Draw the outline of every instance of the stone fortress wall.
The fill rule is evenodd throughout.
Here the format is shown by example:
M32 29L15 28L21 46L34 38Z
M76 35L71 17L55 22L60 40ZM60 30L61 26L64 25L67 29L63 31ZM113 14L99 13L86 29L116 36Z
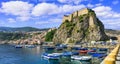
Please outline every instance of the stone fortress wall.
M74 17L86 14L89 12L88 8L85 8L79 11L77 11L67 16L68 15L64 15L62 22L65 22L65 20L72 21L73 17Z

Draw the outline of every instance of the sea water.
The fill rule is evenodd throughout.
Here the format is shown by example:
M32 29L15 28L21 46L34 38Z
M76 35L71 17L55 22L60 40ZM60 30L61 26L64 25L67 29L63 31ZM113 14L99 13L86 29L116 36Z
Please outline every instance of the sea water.
M76 61L74 60L70 61L68 57L68 59L62 58L61 61L57 60L51 60L45 59L41 57L41 54L45 52L44 49L43 50L41 46L38 46L34 48L15 48L14 46L10 45L0 45L0 64L81 64L79 63L86 64L91 64L89 61L88 63L84 62L86 63L82 62L83 61L79 62L81 61Z

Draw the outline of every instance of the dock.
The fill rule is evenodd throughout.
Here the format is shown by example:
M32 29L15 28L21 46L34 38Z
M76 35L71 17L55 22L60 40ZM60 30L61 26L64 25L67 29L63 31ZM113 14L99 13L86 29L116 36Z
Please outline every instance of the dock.
M118 44L108 55L101 63L102 64L120 64L120 44Z

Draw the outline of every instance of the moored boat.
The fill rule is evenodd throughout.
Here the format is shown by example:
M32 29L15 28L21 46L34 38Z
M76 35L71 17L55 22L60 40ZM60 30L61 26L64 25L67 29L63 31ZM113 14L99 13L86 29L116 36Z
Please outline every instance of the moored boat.
M90 56L71 56L72 61L73 60L85 61L89 61L93 58Z
M20 45L15 45L15 48L22 48L24 46Z
M87 54L88 50L80 50L80 54Z
M72 55L79 55L79 52L72 52Z
M48 59L58 60L62 54L63 53L53 53L51 54L45 53L41 55L43 56L41 57Z
M25 47L30 48L35 48L35 45L25 45Z
M54 50L55 48L56 47L48 46L46 47L42 47L46 50Z

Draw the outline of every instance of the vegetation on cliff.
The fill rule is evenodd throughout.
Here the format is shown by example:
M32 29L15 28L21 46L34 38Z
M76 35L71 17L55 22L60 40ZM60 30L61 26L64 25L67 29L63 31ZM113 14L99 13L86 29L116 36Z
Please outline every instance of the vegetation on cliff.
M56 31L56 29L55 29L53 30L52 30L46 34L45 39L45 41L50 42L51 42Z
M85 14L78 16L74 16L72 19L72 21L68 21L67 19L63 22L56 32L53 38L53 40L56 44L57 42L61 43L65 43L66 41L66 40L70 40L71 41L67 41L73 43L82 42L89 42L95 40L95 41L104 40L108 39L108 38L105 33L104 30L104 26L101 21L97 18L95 12L93 10L89 9L87 10L90 11L86 14Z

